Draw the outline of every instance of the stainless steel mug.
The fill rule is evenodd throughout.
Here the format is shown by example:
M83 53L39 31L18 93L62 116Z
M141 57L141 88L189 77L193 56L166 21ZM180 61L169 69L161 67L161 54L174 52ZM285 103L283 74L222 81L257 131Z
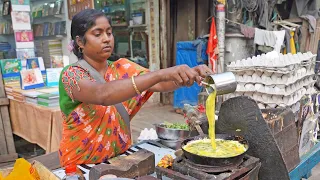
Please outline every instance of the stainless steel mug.
M232 72L224 72L226 73L215 74L207 76L204 80L204 81L207 85L206 86L206 90L209 94L213 92L215 88L217 95L222 95L235 92L237 87L237 84L235 76Z

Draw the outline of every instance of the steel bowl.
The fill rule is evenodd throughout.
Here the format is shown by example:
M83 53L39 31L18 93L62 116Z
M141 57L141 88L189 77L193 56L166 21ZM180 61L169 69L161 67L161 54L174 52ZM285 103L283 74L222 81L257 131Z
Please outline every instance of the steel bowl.
M156 129L157 134L159 138L159 139L166 140L173 140L184 139L188 137L190 131L188 130L184 130L176 129L166 128L164 124L154 124Z
M172 149L177 150L181 148L181 145L184 140L185 139L171 140L160 139L160 143L167 147L171 148Z

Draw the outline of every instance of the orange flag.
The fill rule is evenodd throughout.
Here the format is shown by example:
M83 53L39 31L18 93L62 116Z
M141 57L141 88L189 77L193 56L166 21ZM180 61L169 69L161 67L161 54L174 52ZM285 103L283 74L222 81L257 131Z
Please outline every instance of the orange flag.
M216 62L218 58L217 54L215 54L215 49L217 48L218 44L218 40L216 32L215 20L213 16L211 25L209 38L207 48L207 52L209 59L209 66L215 73Z

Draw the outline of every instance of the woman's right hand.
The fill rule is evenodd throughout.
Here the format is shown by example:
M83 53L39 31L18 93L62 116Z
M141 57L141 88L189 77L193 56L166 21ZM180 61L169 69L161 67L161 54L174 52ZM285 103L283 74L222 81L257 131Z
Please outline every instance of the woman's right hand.
M162 69L160 74L161 78L161 81L172 81L178 86L187 86L189 87L193 85L195 81L198 83L202 82L201 81L201 77L196 70L186 65L178 65L180 66L169 67L171 68Z

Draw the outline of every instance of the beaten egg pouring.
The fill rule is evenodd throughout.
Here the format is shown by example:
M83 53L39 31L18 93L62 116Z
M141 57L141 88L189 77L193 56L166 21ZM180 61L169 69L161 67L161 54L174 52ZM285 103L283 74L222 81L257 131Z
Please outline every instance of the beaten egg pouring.
M216 139L215 136L215 108L216 98L217 92L214 85L212 84L210 85L206 83L205 85L211 87L213 91L212 90L209 94L209 91L207 91L209 95L206 101L206 115L208 120L209 126L208 132L209 136L210 139L195 140L190 142L182 148L185 150L191 153L196 154L202 156L217 158L225 158L237 156L244 153L246 151L246 147L242 144L239 142L234 140L230 140Z

